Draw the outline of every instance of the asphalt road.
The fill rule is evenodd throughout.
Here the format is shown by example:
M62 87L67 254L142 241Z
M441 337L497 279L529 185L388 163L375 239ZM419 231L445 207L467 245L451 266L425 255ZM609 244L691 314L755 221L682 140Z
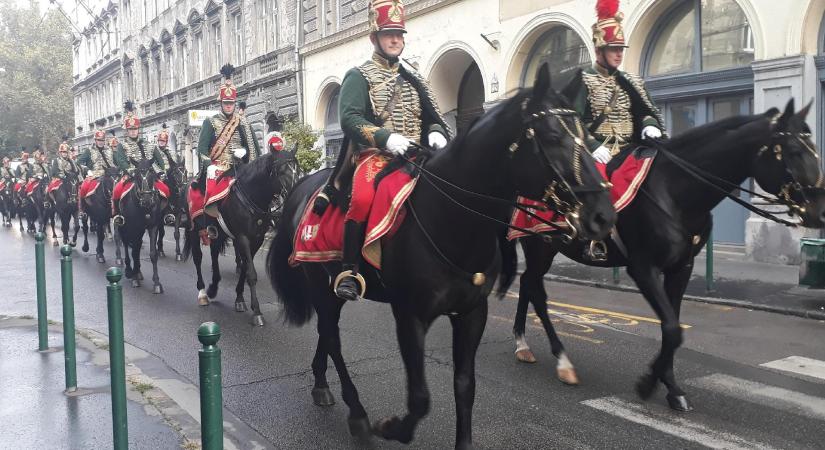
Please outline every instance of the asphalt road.
M490 300L490 315L477 360L477 389L474 420L475 446L488 449L555 448L822 448L825 443L825 322L690 302L684 303L685 344L677 354L676 372L696 410L687 414L669 411L661 389L649 402L642 402L634 395L633 386L659 348L659 328L650 309L639 295L564 284L549 285L549 307L582 383L576 387L564 386L555 379L555 363L539 325L530 320L527 336L539 361L533 365L516 362L511 328L516 299ZM404 448L381 440L359 441L349 436L335 371L330 364L329 378L338 403L330 408L318 408L311 403L312 376L309 366L316 342L314 323L301 329L285 326L265 275L259 287L266 327L254 328L250 324L251 313L233 312L235 276L232 257L222 257L223 281L217 302L207 307L197 307L193 263L174 261L173 246L167 243L167 256L160 261L164 295L151 294L151 266L146 256L143 269L146 280L141 288L124 287L125 340L158 358L181 377L197 385L197 326L204 321L217 321L222 327L224 401L227 409L266 439L272 448ZM344 354L371 420L405 412L405 380L389 306L369 301L346 306L341 323ZM450 322L443 318L435 323L427 338L427 376L432 397L432 412L420 425L411 448L452 448L454 439ZM35 315L34 239L15 230L0 229L0 315ZM107 333L104 271L110 264L97 264L93 254L74 254L76 326ZM60 318L59 248L46 246L49 317ZM107 259L114 261L111 242L106 242ZM256 262L260 274L264 273L263 253Z

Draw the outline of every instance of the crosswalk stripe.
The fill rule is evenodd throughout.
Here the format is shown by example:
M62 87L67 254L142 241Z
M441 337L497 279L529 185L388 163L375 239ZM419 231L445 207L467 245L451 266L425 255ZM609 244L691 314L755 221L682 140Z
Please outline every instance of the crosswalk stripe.
M799 356L790 356L790 357L761 364L760 366L803 375L824 380L825 380L825 361L818 360Z
M669 414L662 414L649 410L641 405L625 401L614 396L582 401L582 404L609 414L659 431L679 438L700 444L709 448L737 450L756 449L771 449L772 447L763 443L751 441L729 433L709 429L706 425L695 422Z
M714 374L704 377L687 380L687 384L703 389L733 397L743 400L819 420L825 420L825 399L777 387L722 374Z

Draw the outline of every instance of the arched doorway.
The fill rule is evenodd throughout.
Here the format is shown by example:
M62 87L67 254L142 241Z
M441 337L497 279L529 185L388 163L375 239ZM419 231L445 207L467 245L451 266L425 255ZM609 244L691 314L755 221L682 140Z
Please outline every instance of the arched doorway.
M484 78L477 62L467 51L459 48L454 48L442 53L431 67L428 78L431 84L436 99L448 125L452 127L454 131L460 132L484 111L485 91Z
M336 163L337 157L343 138L343 133L340 124L338 109L340 90L340 85L335 85L332 89L328 97L325 108L324 119L324 135L326 163L327 167L331 167Z

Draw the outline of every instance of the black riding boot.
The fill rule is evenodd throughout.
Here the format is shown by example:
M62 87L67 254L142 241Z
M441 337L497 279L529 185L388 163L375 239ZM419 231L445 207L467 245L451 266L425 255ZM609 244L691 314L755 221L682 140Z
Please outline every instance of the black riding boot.
M358 272L358 268L361 257L361 251L365 237L366 223L349 220L345 222L344 229L342 267L342 271L338 276L334 287L336 295L340 298L345 300L352 301L358 300L366 287L364 279Z

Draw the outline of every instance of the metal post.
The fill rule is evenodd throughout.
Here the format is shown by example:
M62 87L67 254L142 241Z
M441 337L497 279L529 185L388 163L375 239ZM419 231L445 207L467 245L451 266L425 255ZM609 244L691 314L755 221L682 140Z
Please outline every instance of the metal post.
M619 268L617 267L613 267L612 269L613 283L617 285L620 283L620 275Z
M122 276L122 270L117 267L111 267L106 274L108 282L107 291L110 367L114 450L128 449L128 437L126 403L125 368L125 356L123 330L122 287L119 282Z
M39 351L44 351L48 350L48 326L46 297L45 274L44 241L45 237L42 232L38 232L35 236L36 284L36 296L37 302Z
M61 274L63 309L64 347L65 378L66 392L73 392L77 390L75 332L73 294L72 246L64 245L61 249Z
M706 292L713 292L714 277L713 246L713 234L711 230L706 245Z
M221 377L221 351L216 345L221 335L219 324L212 322L205 322L198 328L198 339L204 347L199 352L200 397L202 448L206 450L223 450L222 394Z

